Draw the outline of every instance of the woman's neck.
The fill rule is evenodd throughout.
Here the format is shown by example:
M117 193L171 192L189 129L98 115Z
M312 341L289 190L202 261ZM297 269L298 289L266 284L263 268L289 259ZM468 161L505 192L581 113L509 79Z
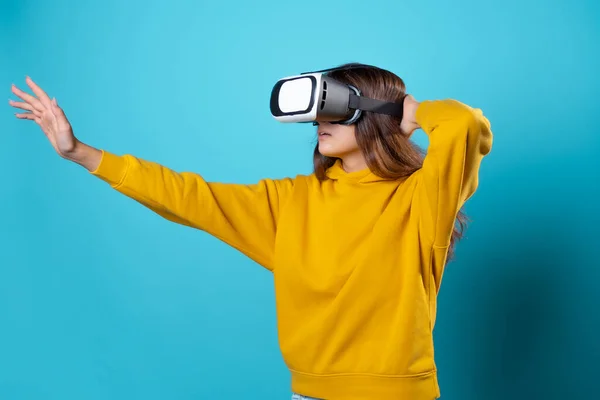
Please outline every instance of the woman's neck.
M359 152L359 153L341 157L340 156L342 163L343 170L349 173L360 171L369 168L363 155Z

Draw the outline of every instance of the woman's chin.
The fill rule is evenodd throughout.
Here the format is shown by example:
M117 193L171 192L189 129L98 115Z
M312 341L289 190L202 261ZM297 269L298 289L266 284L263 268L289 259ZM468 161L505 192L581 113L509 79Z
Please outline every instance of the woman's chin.
M331 146L320 144L319 147L319 153L323 155L324 156L334 158L339 157L339 152L335 151L335 149L332 149Z

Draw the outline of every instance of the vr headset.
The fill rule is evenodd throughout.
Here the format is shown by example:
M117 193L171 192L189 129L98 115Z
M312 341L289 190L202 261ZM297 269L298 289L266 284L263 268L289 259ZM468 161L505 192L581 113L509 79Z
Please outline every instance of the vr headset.
M270 107L271 113L276 120L285 123L309 123L328 122L337 124L350 125L358 121L364 111L395 116L401 120L403 115L403 103L395 103L364 97L358 88L340 82L325 74L331 71L370 67L363 64L352 64L344 67L332 68L281 78L273 87L270 99Z

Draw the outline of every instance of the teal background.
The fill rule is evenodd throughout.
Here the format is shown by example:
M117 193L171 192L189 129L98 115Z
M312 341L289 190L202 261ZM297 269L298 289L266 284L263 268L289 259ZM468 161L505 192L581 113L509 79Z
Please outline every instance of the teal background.
M483 109L494 126L494 149L482 166L479 190L465 208L473 222L443 280L435 335L442 399L590 399L596 397L600 355L600 312L598 243L600 175L598 118L600 5L593 1L372 1L236 2L78 1L0 0L0 83L9 99L11 82L25 89L24 76L29 75L64 107L78 137L90 145L163 163L173 169L199 172L208 179L244 183L310 172L314 127L306 125L280 125L269 115L269 90L279 77L351 61L373 63L398 73L418 100L451 97ZM55 154L35 123L15 119L7 102L0 115L0 399L286 399L290 397L289 377L278 348L271 274L212 237L166 221ZM428 141L420 130L414 138L425 147Z

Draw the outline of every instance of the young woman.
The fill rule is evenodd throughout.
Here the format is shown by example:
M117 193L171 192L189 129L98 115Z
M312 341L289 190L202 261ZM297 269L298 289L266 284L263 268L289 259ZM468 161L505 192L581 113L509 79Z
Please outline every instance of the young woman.
M343 399L393 399L430 400L440 397L432 336L436 315L436 301L444 269L463 228L462 206L478 187L478 172L483 157L491 151L492 139L490 124L480 111L453 100L417 101L405 92L404 82L392 72L371 66L330 71L328 76L356 87L367 97L404 104L404 118L366 112L354 125L322 123L317 127L318 141L314 151L314 173L280 180L264 179L250 186L209 182L193 172L178 173L163 166L128 155L121 156L83 144L75 136L62 108L29 78L25 81L34 93L34 97L13 86L12 92L24 101L9 104L24 111L16 117L37 122L60 157L76 162L117 190L173 222L203 230L240 251L274 273L280 347L292 377L292 389L296 398ZM411 134L421 127L429 136L429 147L424 158L410 140Z

